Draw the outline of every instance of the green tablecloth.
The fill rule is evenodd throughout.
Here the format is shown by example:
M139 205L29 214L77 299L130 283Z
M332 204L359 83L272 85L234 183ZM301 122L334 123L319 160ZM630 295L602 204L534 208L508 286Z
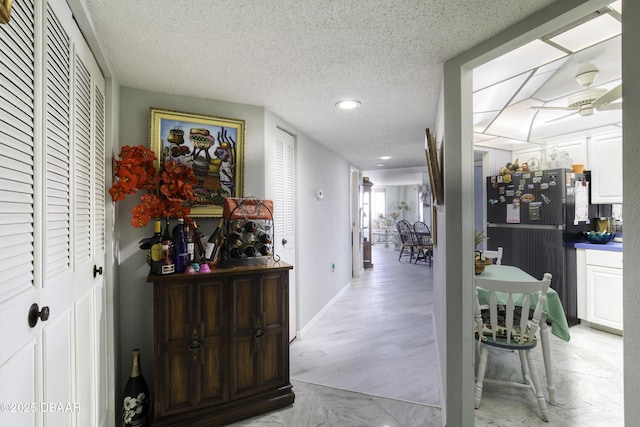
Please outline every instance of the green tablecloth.
M556 336L565 341L569 341L570 337L569 328L562 304L556 291L550 287L547 293L547 298L544 304L543 311L547 317L551 324L551 332ZM527 273L517 267L505 265L488 265L479 276L486 278L508 281L528 281L535 279ZM478 297L481 304L486 304L489 302L490 292L478 287ZM507 300L507 294L500 293L496 293L497 302L506 306ZM532 294L531 305L534 306L537 302L537 298ZM513 301L516 305L521 304L522 300L517 298ZM550 285L553 286L553 278Z

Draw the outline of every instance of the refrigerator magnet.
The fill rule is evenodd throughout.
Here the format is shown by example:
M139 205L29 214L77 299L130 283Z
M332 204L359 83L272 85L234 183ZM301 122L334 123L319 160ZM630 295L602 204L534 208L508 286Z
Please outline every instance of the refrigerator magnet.
M549 188L549 183L541 183L540 189L541 188L543 190L545 190Z
M541 202L532 202L530 203L529 204L529 219L533 221L540 221L540 210Z
M530 203L534 201L535 199L534 195L529 193L522 195L521 198L522 202L526 203Z

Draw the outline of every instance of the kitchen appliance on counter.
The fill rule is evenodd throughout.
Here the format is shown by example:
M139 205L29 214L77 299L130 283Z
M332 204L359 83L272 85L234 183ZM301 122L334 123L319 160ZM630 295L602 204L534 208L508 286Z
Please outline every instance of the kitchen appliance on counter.
M560 168L513 174L509 176L497 176L487 177L487 197L486 201L488 248L495 249L500 246L504 249L502 263L519 267L534 277L542 278L546 271L552 274L551 287L556 290L562 302L569 325L573 325L579 322L577 315L577 289L575 275L575 250L572 243L586 240L583 232L594 230L596 225L592 219L598 216L598 206L589 203L589 173L578 174L569 169Z

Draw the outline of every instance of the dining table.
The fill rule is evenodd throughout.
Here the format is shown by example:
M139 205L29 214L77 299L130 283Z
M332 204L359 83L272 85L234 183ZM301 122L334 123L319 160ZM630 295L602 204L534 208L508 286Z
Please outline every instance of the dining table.
M553 378L548 323L551 327L551 333L567 343L570 339L570 331L564 310L558 293L553 288L553 277L543 307L543 313L540 324L540 338L547 381L547 388L549 395L549 403L555 406L555 388ZM502 264L504 265L488 265L477 275L484 278L507 281L524 282L539 280L518 267ZM490 297L490 292L477 286L479 304L487 304ZM507 294L496 292L497 303L507 305ZM515 305L521 305L525 295L514 300ZM537 299L534 293L531 297L531 306L535 306Z
M399 240L397 229L394 227L385 227L387 228L374 229L372 232L373 235L376 236L376 243L379 237L381 241L384 240L384 244L385 248L389 247L390 240L395 243L396 240Z

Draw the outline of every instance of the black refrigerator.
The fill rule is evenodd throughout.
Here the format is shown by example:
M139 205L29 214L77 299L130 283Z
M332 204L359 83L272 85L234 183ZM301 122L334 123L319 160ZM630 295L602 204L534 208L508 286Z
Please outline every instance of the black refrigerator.
M593 230L591 219L595 217L594 206L589 204L589 174L574 174L570 169L551 169L547 170L518 173L507 176L497 176L487 177L487 198L486 202L487 224L487 249L494 249L503 246L502 264L516 266L540 280L546 271L552 274L551 286L558 293L570 325L578 323L575 275L570 270L575 262L575 250L572 243L583 239L583 231Z

